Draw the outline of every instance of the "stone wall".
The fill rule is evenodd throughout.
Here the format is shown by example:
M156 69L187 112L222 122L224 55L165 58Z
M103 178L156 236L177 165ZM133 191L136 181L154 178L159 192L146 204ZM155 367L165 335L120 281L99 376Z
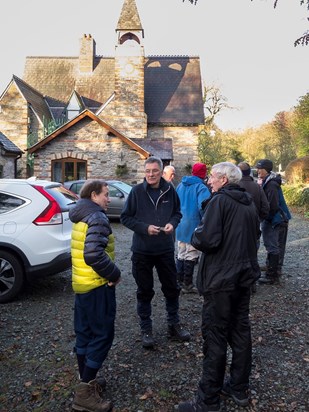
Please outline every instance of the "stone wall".
M160 127L154 126L156 127L149 127L148 132L148 138L173 138L173 155L174 157L171 163L175 168L176 173L175 184L178 184L183 176L190 174L186 166L192 165L199 161L197 149L198 139L198 126L172 126Z
M12 82L7 91L3 96L0 102L1 107L0 116L0 131L18 147L24 151L27 147L28 123L28 107L27 103L20 93L14 82ZM26 177L26 166L27 154L25 153L18 161L18 165L19 177Z
M143 178L143 167L145 159L120 139L116 137L108 135L107 130L94 121L85 119L57 137L51 142L35 153L34 170L34 175L39 178L51 180L52 176L51 164L53 160L68 158L82 159L87 161L87 178L118 179L130 183L139 183ZM127 165L128 173L120 177L116 176L116 171L117 165L123 165Z
M15 178L15 158L2 156L0 153L0 165L2 170L2 174L0 177L1 178Z

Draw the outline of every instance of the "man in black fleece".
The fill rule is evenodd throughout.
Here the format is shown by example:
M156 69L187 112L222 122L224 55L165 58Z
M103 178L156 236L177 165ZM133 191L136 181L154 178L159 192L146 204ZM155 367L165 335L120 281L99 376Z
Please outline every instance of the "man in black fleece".
M132 253L132 271L137 287L137 311L140 321L142 336L142 345L146 348L153 348L155 342L152 334L151 303L154 293L154 287L153 268L155 267L160 281L165 299L167 315L168 331L170 337L182 341L190 341L190 334L180 326L179 313L179 299L180 289L177 283L177 274L174 256L174 232L181 219L180 202L177 194L172 184L167 182L162 178L163 166L161 159L154 157L150 157L144 162L145 176L143 183L135 185L129 195L121 217L121 222L134 232L131 249Z
M213 166L209 182L212 189L213 195L206 207L202 220L192 236L191 243L195 248L203 252L200 261L197 279L197 285L199 292L204 298L202 314L203 355L204 353L202 376L199 383L197 398L192 402L184 402L179 405L179 412L221 412L220 395L229 396L240 406L248 405L249 376L251 371L252 353L251 334L249 316L250 292L251 286L258 278L260 274L257 258L257 241L259 234L259 223L258 214L251 196L242 188L238 184L242 175L240 169L232 163L224 162ZM224 378L226 370L227 344L232 348L232 359L229 378L224 382Z

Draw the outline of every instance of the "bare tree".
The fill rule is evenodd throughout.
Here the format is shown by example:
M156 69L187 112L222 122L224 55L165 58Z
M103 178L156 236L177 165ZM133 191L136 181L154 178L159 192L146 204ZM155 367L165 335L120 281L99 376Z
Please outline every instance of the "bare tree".
M233 107L229 105L226 97L222 95L221 91L218 87L214 85L206 86L204 84L204 94L203 98L205 114L205 125L213 125L216 115L224 109L233 109Z
M294 41L294 46L303 45L308 45L309 43L309 30L306 32L300 37ZM305 5L308 11L309 11L309 0L300 0L300 5ZM198 1L198 0L188 0L191 4L196 5ZM280 0L274 0L274 8L276 8ZM309 22L309 17L307 19ZM185 2L186 0L184 0L182 1ZM255 0L250 0L253 1Z

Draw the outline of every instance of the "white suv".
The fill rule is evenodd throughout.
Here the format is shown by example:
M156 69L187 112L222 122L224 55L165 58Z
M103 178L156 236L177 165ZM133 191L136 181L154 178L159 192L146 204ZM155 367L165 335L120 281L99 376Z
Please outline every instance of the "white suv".
M68 217L69 208L76 203L77 198L74 194L63 187L60 183L40 180L31 179L0 179L0 303L8 302L14 298L21 290L26 280L30 280L37 276L42 276L57 273L70 267L71 263L70 245L72 224Z

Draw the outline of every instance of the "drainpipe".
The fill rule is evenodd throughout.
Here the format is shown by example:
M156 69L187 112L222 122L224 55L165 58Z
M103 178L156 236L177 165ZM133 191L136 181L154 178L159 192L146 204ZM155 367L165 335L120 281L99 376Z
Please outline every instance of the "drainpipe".
M21 158L22 157L22 153L20 154L15 158L14 165L14 178L17 178L17 160Z

